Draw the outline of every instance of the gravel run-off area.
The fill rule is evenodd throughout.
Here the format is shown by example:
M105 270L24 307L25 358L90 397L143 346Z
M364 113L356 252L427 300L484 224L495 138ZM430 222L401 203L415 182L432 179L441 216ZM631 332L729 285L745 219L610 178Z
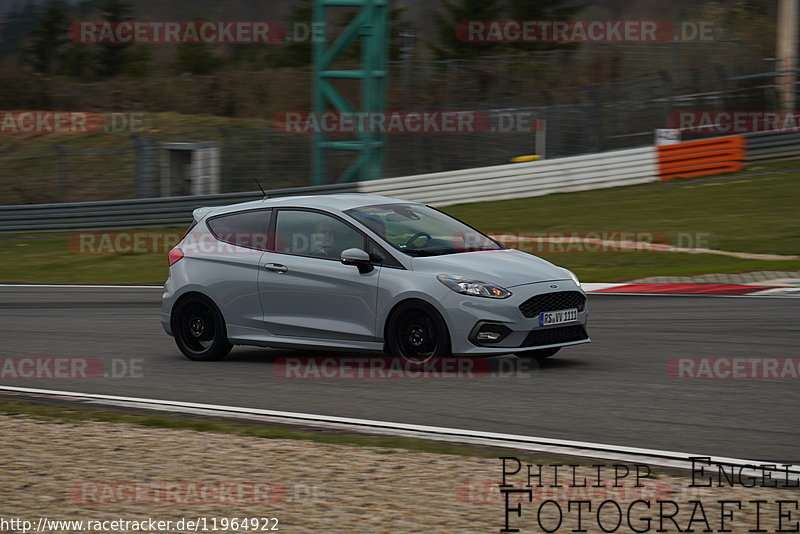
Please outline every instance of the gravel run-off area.
M0 416L0 531L13 532L8 519L31 520L35 525L42 517L52 520L172 520L204 518L209 532L215 517L219 532L253 531L251 519L247 529L222 528L222 518L276 518L278 531L290 533L487 533L502 531L505 505L499 491L503 466L498 458L484 458L284 439L268 439L246 436L103 422L72 423L18 416ZM747 501L764 500L760 510L760 528L769 533L778 531L778 500L791 501L782 505L782 529L796 528L800 513L796 508L800 491L757 487L691 488L687 477L658 473L636 489L632 475L613 489L613 467L603 468L605 488L593 488L598 469L585 464L576 469L577 481L587 476L589 488L572 487L570 461L562 460L562 488L533 488L532 501L520 503L521 517L510 513L511 527L523 533L553 530L559 523L558 505L562 510L562 523L554 532L571 532L578 527L575 505L568 511L569 501L588 500L592 503L591 513L584 508L582 525L586 532L601 532L595 510L604 500L615 501L622 511L622 524L616 532L632 532L626 517L630 508L633 528L641 532L659 531L659 501L674 501L680 509L675 518L684 531L694 511L696 520L691 526L697 533L707 529L693 500L700 501L712 531L720 531L720 500L742 501L742 510L727 504L734 517L723 525L732 532L746 532L756 528L756 505ZM620 514L612 504L605 504L599 518L607 530L613 528ZM518 475L509 476L508 483L519 489L526 483L524 464ZM544 467L544 484L552 484L552 468ZM49 531L89 532L98 530L56 528ZM260 521L256 530L275 527L275 523ZM652 503L649 511L640 503L631 507L638 498ZM665 531L678 532L668 519L664 524ZM161 531L191 531L174 525ZM648 527L645 518L654 518Z

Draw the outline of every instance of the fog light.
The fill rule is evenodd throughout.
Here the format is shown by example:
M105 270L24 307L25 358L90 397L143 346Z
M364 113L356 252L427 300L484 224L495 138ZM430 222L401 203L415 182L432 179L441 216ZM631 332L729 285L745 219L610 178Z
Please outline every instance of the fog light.
M512 332L510 328L502 324L490 323L478 323L473 329L469 337L471 342L479 346L487 344L494 344L499 342L506 338Z
M503 337L501 333L495 332L479 332L477 335L477 339L481 341L496 341Z

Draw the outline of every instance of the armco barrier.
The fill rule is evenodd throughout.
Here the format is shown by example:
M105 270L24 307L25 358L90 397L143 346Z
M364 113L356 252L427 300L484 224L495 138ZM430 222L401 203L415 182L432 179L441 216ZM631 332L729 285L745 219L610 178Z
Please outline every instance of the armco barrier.
M745 141L743 136L730 136L726 137L699 140L657 147L660 181L680 177L686 178L740 171L743 167L745 158Z
M444 206L462 203L531 197L563 192L587 190L637 184L656 181L658 176L655 152L653 146L629 150L615 151L557 159L404 177L382 179L358 183L360 192L379 194L420 201L437 206Z
M0 207L0 232L77 230L184 225L192 221L192 211L198 207L226 205L258 199L263 196L259 193L250 192L213 195L72 203L7 206ZM357 184L337 184L332 185L268 191L269 196L274 197L294 195L357 192Z
M654 147L641 148L518 164L514 164L355 183L269 191L270 196L356 192L381 194L419 201L440 206L477 201L511 199L537 196L560 192L587 190L657 181L657 169ZM230 204L260 198L259 193L233 193L218 195L59 204L8 206L0 208L0 232L72 230L179 225L190 223L192 210L198 207Z
M792 132L790 133L760 133L748 134L746 137L746 158L748 162L753 161L766 161L786 159L800 156L800 133Z
M444 206L462 203L534 197L553 193L588 190L646 183L678 177L691 177L738 171L742 168L744 160L787 157L797 155L796 148L800 148L800 134L754 134L747 137L733 136L694 141L657 147L647 147L548 160L385 179L363 182L270 191L270 196L356 192L380 194L419 201L437 206ZM260 198L260 194L251 192L201 196L58 204L10 206L0 207L0 232L43 231L181 225L190 222L192 210L198 207L230 204Z

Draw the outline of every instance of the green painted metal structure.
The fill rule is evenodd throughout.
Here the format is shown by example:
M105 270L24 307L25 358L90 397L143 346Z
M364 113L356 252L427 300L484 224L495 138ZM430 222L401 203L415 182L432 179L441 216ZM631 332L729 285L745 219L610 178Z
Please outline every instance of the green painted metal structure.
M344 113L355 112L380 113L385 111L387 83L386 60L388 49L389 15L389 0L315 0L313 19L315 31L313 42L313 85L312 108L317 116L326 111ZM384 153L384 138L380 132L363 131L356 134L357 138L345 140L332 140L324 133L316 133L314 137L312 177L314 185L322 185L328 183L326 156L330 150L348 151L354 153L354 161L335 182L345 182L371 180L381 177ZM334 41L329 43L324 29L329 27L330 8L360 8L358 12ZM350 47L360 44L360 70L335 70L336 62ZM336 79L355 81L360 85L360 101L357 106L347 99L331 82Z

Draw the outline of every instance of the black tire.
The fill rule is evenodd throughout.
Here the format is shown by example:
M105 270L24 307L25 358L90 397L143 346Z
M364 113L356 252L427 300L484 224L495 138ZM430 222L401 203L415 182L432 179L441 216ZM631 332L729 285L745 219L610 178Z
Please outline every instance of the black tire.
M515 354L519 357L524 358L533 358L538 360L542 360L550 357L558 353L561 347L555 347L557 348L552 348L536 350L521 352Z
M400 305L391 315L387 329L387 348L390 355L421 363L434 358L445 357L451 355L450 335L444 320L435 308L423 301L409 301Z
M190 295L180 300L172 311L172 329L177 346L186 357L195 361L211 361L223 359L230 351L233 345L228 341L225 324L222 314L213 302L209 299L200 295Z

